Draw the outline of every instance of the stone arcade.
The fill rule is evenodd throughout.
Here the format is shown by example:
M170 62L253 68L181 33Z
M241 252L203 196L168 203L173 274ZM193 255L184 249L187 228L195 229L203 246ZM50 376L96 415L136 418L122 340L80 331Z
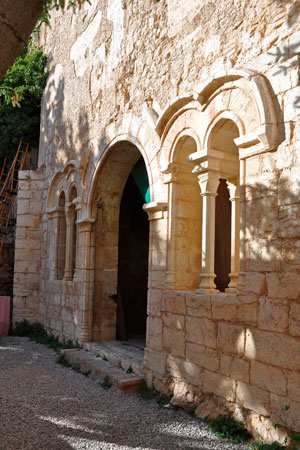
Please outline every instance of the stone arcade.
M122 322L126 334L145 333L144 373L148 384L165 393L172 392L178 404L196 404L198 417L213 417L229 408L237 419L244 421L253 434L276 440L281 430L274 430L273 423L282 422L281 409L286 404L292 405L285 418L287 426L300 432L300 140L299 77L300 23L297 2L226 0L211 2L195 0L188 4L176 1L94 1L78 15L54 15L51 29L41 32L40 42L49 56L51 71L43 99L38 170L21 172L18 205L14 287L14 322L26 319L43 323L50 333L82 343L114 340ZM120 292L123 300L121 313L115 301Z

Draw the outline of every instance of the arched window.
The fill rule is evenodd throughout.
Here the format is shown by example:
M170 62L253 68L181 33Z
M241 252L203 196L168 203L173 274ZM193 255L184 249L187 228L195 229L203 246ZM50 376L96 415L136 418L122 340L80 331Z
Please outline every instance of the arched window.
M76 223L77 219L77 213L75 205L73 202L77 196L77 191L75 187L73 187L70 194L70 202L72 202L71 208L73 209L71 228L72 238L71 248L70 250L72 254L72 261L71 266L72 274L72 278L74 278L75 271L76 267L76 259L77 239L77 227Z
M216 287L219 291L223 292L229 288L236 288L239 268L239 156L238 149L234 141L239 135L239 131L235 123L229 119L220 119L213 128L211 132L208 144L208 154L215 159L215 164L217 161L217 171L219 174L219 186L218 184L215 206L214 267L214 272L216 276L214 280Z
M64 277L65 268L66 254L66 228L65 205L65 195L62 191L59 197L59 204L60 210L58 211L57 234L57 246L56 257L57 279L62 280Z

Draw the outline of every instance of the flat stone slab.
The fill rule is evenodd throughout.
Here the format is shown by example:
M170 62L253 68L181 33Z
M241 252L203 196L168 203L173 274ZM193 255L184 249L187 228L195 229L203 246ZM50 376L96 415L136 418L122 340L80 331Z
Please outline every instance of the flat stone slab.
M134 373L128 373L123 369L112 364L108 361L102 359L100 355L98 356L91 352L84 349L65 349L61 351L69 363L75 366L78 366L82 372L90 372L91 376L98 378L102 383L104 382L110 384L122 392L127 393L136 392L143 381L143 377L138 376Z
M125 341L108 341L99 343L96 342L84 343L83 348L106 360L115 366L121 368L125 371L131 368L135 374L139 377L144 377L144 350L137 346L132 345L131 342Z

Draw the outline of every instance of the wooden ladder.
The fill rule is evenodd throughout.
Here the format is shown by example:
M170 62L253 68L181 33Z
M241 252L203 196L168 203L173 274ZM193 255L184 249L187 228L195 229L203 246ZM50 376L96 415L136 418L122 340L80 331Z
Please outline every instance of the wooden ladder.
M7 172L8 164L8 159L6 155L0 175L0 246L0 253L1 253L5 240L13 209L13 207L18 188L18 174L19 170L22 170L24 165L29 146L29 143L20 140L16 155L9 170Z

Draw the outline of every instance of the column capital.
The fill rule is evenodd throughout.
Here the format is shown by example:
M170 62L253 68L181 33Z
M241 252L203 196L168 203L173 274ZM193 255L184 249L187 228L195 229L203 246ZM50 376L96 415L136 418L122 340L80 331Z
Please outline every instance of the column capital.
M197 176L202 196L216 196L217 194L217 190L220 182L221 174L217 172L209 171L206 172L201 174Z
M143 210L148 214L149 220L149 221L153 220L162 219L164 218L164 214L168 209L168 203L166 202L150 202L152 203L144 204L143 206Z
M84 218L76 221L76 225L77 225L80 232L83 231L91 231L94 224L96 220L95 218Z
M240 188L239 183L236 179L236 181L226 181L227 186L229 191L230 196L229 200L232 201L238 200L240 197Z

